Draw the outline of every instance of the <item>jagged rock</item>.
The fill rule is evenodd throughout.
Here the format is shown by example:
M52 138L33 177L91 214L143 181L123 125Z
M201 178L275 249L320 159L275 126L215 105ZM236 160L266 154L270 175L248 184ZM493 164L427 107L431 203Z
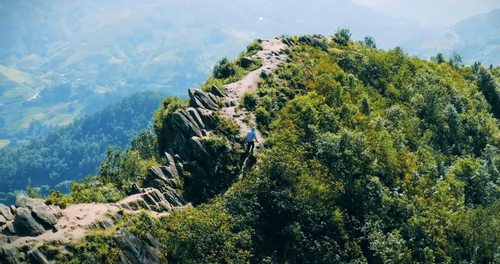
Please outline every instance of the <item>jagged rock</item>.
M6 230L11 234L15 234L17 233L14 225L13 222L9 222L7 225Z
M3 204L0 204L0 215L2 215L6 220L10 221L14 219L14 217L12 213L11 214L11 209Z
M31 263L36 264L48 264L49 262L46 257L40 250L36 249L35 250L29 253L29 258L30 256Z
M0 248L0 263L4 264L15 264L22 263L21 260L23 257L21 253L15 248Z
M91 229L102 229L106 230L111 228L114 226L113 221L109 219L104 219L106 220L97 221L92 223L87 226L86 227L86 228Z
M191 137L189 141L190 150L192 151L192 154L195 159L199 161L207 161L211 159L212 158L203 145L198 137Z
M149 168L148 173L144 182L144 186L143 193L139 194L133 195L122 201L119 205L121 207L128 210L135 210L144 209L153 210L159 212L169 211L175 206L181 206L185 204L180 188L179 181L179 176L176 163L174 159L169 153L165 153L167 166L155 167ZM176 158L180 161L180 156Z
M218 121L213 112L209 110L199 108L195 110L197 110L198 114L202 121L204 125L203 129L215 129L216 126Z
M125 255L121 250L119 254L120 258L115 264L135 264L131 262L130 261Z
M8 236L4 234L0 234L0 245L4 245L5 244L10 243L10 242L12 238L11 236Z
M151 189L150 191L143 195L142 196L142 197L152 210L159 212L161 212L170 211L173 207L165 198L165 197L159 190L155 189ZM175 192L173 189L172 191L166 192L168 193Z
M18 207L22 207L27 208L28 203L32 202L34 201L31 201L36 199L31 199L27 196L24 194L19 194L16 198L16 206Z
M172 131L178 131L182 132L188 136L203 136L203 134L201 130L196 121L192 118L190 114L189 114L184 111L172 115L171 124Z
M183 163L181 162L176 162L175 165L179 175L184 175L185 169L184 171Z
M294 46L294 40L291 38L286 38L282 39L282 42L287 45L290 46Z
M115 240L117 244L123 252L123 258L121 258L121 263L133 263L156 264L165 263L156 255L154 253L144 242L140 240L127 230L121 227Z
M134 194L136 194L143 193L143 189L138 186L137 184L133 184L132 187L131 193Z
M250 67L253 62L254 61L250 58L244 57L240 59L240 66L244 68L246 68Z
M302 43L307 44L314 47L319 47L323 49L323 51L329 52L328 51L328 46L319 39L312 37L306 36L302 36L299 38L299 42Z
M228 107L232 107L237 105L237 103L233 100L226 100L225 102L225 106Z
M142 199L141 195L133 195L121 201L118 205L120 207L127 210L133 210L135 211L143 209L147 210L151 210L151 209L147 203Z
M215 95L220 97L224 97L228 95L227 94L224 89L225 88L219 88L218 86L214 85L212 85L210 92Z
M40 222L48 228L52 228L56 223L57 225L57 219L52 211L48 206L43 203L42 204L38 204L34 206L30 205L27 206L30 207L33 217Z
M7 222L7 221L3 215L0 215L0 226L6 224Z
M210 93L206 93L198 89L190 89L188 90L190 99L190 103L192 107L199 107L209 109L214 111L219 109L216 96Z
M119 206L125 209L132 210L136 210L145 209L154 211L159 212L164 212L172 210L174 206L182 206L184 202L181 195L179 191L170 188L168 192L162 193L157 189L151 188L147 188L145 193L131 196L121 202Z
M29 209L25 208L18 208L17 211L17 215L14 221L15 232L19 234L21 234L29 236L34 236L39 235L45 232L45 231L44 227L33 218Z
M41 224L47 229L51 229L57 222L57 218L55 217L54 212L50 207L45 204L44 200L40 199L34 199L30 198L23 194L18 195L16 200L16 204L19 208L17 210L19 216L19 211L22 207L30 210L33 217Z
M15 205L11 205L10 208L12 214L15 215L16 215L16 213L17 209L16 209Z
M163 249L162 248L162 244L154 237L149 233L147 233L147 238L150 245L155 248L159 250Z
M315 38L313 40L314 42L314 46L322 48L323 51L328 52L328 46L323 42L319 39Z
M301 36L298 41L301 43L306 44L311 44L312 42L312 41L311 37L307 36Z
M188 120L197 125L200 130L202 133L203 135L203 130L202 130L205 126L205 125L202 119L199 114L199 112L194 108L191 107L187 109L181 114L184 114ZM187 114L189 115L186 115Z
M161 191L165 191L165 185L175 189L181 188L180 187L178 182L179 176L175 163L175 162L171 155L167 153L165 153L168 166L154 167L148 168L148 173L144 182L144 187L152 187L157 189Z
M171 210L173 207L178 206L182 206L186 204L186 203L181 193L177 191L175 192L169 191L171 192L167 192L163 193L163 195L165 198L165 200L172 206L168 209Z

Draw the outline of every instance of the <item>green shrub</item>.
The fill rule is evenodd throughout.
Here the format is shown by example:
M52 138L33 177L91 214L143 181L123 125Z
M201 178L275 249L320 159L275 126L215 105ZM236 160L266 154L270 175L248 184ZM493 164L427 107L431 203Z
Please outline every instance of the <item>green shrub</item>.
M216 116L218 120L216 130L217 133L224 136L235 136L239 134L240 130L240 129L239 125L232 120L223 116L218 113Z
M259 77L263 79L267 79L269 76L269 75L266 71L262 70L259 76Z
M245 92L242 99L242 106L246 108L247 110L251 111L255 110L256 107L258 103L258 95L252 92Z
M242 120L244 123L249 124L250 122L250 116L247 114Z
M239 222L238 218L231 216L218 198L215 201L192 208L181 211L173 211L169 216L154 220L153 224L155 228L144 230L158 238L160 243L165 247L167 259L169 263L250 263L251 255L251 233L247 230L238 230ZM139 234L142 228L136 228L134 233Z
M264 127L266 131L267 130L271 122L271 116L269 112L264 108L262 107L258 107L256 110L255 115L256 113L256 121L257 123L261 128L262 131Z
M51 196L47 197L45 203L48 205L56 205L63 209L67 208L68 205L71 204L71 196L65 196L59 192L57 191L51 190L50 195Z
M213 70L212 75L214 78L219 79L226 79L236 74L237 68L238 67L233 64L235 63L230 62L227 57L224 57L216 63Z
M339 45L343 46L347 46L349 41L350 41L351 35L350 31L347 29L338 29L334 36L332 40Z
M187 108L189 104L189 101L183 101L176 97L169 97L164 99L159 109L155 113L154 124L153 128L157 136L158 152L159 157L163 156L163 151L162 153L163 148L168 140L167 131L167 125L168 121L172 114L181 109Z
M257 53L262 50L263 50L263 47L261 43L257 42L253 42L247 46L247 56L251 56Z

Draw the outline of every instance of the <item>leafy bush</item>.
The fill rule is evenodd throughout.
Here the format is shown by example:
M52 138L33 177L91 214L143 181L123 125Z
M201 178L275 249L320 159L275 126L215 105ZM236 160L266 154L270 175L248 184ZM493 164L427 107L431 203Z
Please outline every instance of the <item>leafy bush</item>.
M134 233L148 232L159 239L159 242L164 245L168 261L172 263L249 263L251 256L251 233L247 230L238 230L238 220L228 214L227 210L219 199L205 205L201 205L195 208L189 208L183 211L173 211L169 216L156 220L142 216L142 214L133 220L138 223L145 222L152 224L144 227L136 226L132 229ZM141 221L139 217L147 218ZM155 228L147 228L153 226Z
M255 93L251 92L245 92L242 99L241 105L247 109L247 110L251 111L255 110L256 107L258 103L258 97Z
M223 136L228 136L230 137L238 135L240 131L240 129L239 125L232 120L227 118L223 116L218 113L216 117L217 117L218 122L217 123L216 132Z
M235 68L238 67L233 64L235 63L230 62L227 57L224 57L216 63L213 69L213 71L212 76L217 79L226 79L236 74L237 69Z
M187 108L189 105L189 101L183 101L176 97L169 97L164 99L159 109L155 113L154 126L153 126L155 134L157 135L158 152L157 156L162 157L163 155L162 151L166 141L168 141L167 124L173 114L179 110Z
M337 29L337 31L334 36L332 40L337 44L343 46L347 46L348 43L351 39L351 34L349 30L347 29Z
M65 196L59 192L57 192L53 190L51 190L51 193L49 197L47 197L45 203L48 205L56 205L63 209L65 209L68 205L72 203L71 196Z
M251 56L257 53L262 50L263 50L263 48L262 44L257 41L255 41L253 42L247 46L247 52L246 56Z
M266 109L262 107L258 107L255 112L256 117L256 121L259 126L259 129L263 131L267 131L271 122L271 117L270 113L266 111Z

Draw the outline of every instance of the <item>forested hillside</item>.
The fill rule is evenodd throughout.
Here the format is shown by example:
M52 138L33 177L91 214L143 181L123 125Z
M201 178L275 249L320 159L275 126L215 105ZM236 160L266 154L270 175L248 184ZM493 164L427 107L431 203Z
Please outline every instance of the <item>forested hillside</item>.
M15 202L15 197L19 190L25 190L30 178L32 187L40 187L42 194L47 195L51 188L69 191L69 181L83 178L89 174L96 174L100 163L105 159L108 147L123 148L130 146L130 140L149 125L152 120L152 113L159 105L165 94L160 92L146 91L128 97L117 103L108 106L95 114L81 118L71 124L57 129L45 137L34 138L24 145L17 148L8 148L0 149L0 181L4 184L0 185L0 198L3 203L9 204Z
M153 213L129 214L124 209L114 218L116 227L100 232L92 231L78 244L72 243L59 253L50 250L58 244L41 246L39 251L62 262L102 261L124 263L125 256L154 258L157 263L318 263L495 263L499 261L500 195L500 134L498 118L498 70L491 71L478 63L471 67L465 67L455 60L431 62L406 55L400 47L387 51L377 49L374 40L368 37L362 42L351 41L349 30L339 30L332 38L318 35L279 39L288 46L271 54L277 57L287 54L286 60L270 73L262 70L256 91L245 94L238 108L250 117L255 116L257 128L265 137L265 152L252 155L244 152L244 138L239 136L240 125L234 120L221 117L222 109L231 108L231 95L223 96L225 90L210 85L215 83L221 86L241 78L241 57L233 62L223 60L216 65L213 75L201 91L190 91L192 101L186 102L171 97L164 100L157 112L154 126L158 139L142 134L126 153L110 153L100 169L100 176L87 178L84 182L72 184L70 196L52 194L46 203L63 205L93 202L115 202L127 195L148 195L129 187L135 182L141 187L151 176L146 168L166 159L168 165L157 168L172 177L161 187L168 190L180 186L194 206L176 210L162 216ZM122 239L125 230L145 242L138 253L127 251ZM212 132L200 131L189 118L200 114L207 114L195 119L206 128L212 120L216 125ZM230 176L247 162L253 162L253 169L240 175L235 184ZM199 137L183 138L186 133L198 133ZM217 106L210 98L225 98ZM184 140L193 145L178 146Z

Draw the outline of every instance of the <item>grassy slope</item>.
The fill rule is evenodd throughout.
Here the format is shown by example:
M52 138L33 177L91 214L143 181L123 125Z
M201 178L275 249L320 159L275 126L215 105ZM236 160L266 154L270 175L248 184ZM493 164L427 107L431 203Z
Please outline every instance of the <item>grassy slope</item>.
M37 91L43 87L44 83L34 76L30 74L11 68L0 65L0 104L14 103L29 99L35 95Z

